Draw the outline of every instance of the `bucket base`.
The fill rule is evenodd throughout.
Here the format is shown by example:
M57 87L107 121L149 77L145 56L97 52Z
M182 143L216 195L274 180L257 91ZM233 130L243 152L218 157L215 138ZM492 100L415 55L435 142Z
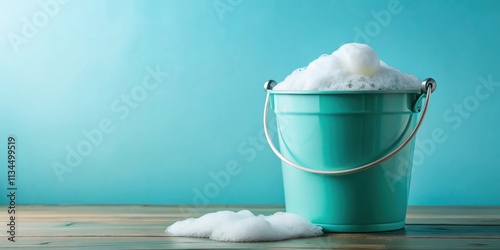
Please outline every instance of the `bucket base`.
M381 224L377 224L355 225L346 225L324 224L320 224L314 223L318 226L322 227L324 232L374 232L387 231L398 230L404 228L405 224L405 221L400 221L400 222Z

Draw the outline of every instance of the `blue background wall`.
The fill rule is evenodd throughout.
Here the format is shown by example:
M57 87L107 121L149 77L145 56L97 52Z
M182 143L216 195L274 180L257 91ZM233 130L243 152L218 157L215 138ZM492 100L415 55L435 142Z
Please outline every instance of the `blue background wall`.
M124 1L59 1L52 0L26 1L2 0L0 4L0 133L1 189L6 190L6 142L8 134L16 136L18 162L17 171L18 199L19 203L138 203L161 204L250 203L284 203L279 162L262 140L261 115L265 96L261 83L271 78L280 81L294 69L306 65L321 54L330 53L344 43L354 41L369 43L388 64L422 78L433 77L438 81L439 87L419 137L414 165L410 202L414 205L500 205L499 184L500 176L498 150L500 114L500 49L500 1L305 1L280 0L270 1L228 0ZM433 138L433 133L445 134L442 139ZM0 200L4 204L7 198L3 194Z

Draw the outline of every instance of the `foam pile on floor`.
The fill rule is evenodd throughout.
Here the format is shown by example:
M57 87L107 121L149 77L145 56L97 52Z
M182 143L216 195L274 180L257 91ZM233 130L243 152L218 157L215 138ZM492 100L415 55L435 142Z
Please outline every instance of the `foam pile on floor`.
M206 214L198 218L189 218L185 220L177 222L168 227L165 231L169 236L204 237L219 241L244 242L267 241L274 241L295 238L319 236L323 234L321 227L316 226L300 216L291 213L279 212L269 216L259 215L255 215L246 209L238 212L226 211L222 211Z

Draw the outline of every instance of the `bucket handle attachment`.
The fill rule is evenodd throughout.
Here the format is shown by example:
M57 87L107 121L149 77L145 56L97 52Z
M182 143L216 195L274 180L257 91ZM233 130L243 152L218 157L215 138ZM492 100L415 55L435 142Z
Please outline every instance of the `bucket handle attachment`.
M431 93L435 91L437 84L435 80L431 78L426 78L421 85L421 93L415 105L414 110L416 112L420 111L419 103L424 96L426 100L421 115L414 129L405 141L395 149L383 157L370 163L354 168L349 169L328 171L324 170L315 170L297 164L284 157L274 145L270 136L268 129L268 114L270 94L269 90L271 90L278 84L273 80L269 80L264 84L264 88L267 93L265 102L263 119L265 136L272 151L284 162L297 169L308 172L317 174L337 176L352 174L360 172L374 167L386 161L394 156L398 153L412 141L417 133L426 115L428 107L431 97Z

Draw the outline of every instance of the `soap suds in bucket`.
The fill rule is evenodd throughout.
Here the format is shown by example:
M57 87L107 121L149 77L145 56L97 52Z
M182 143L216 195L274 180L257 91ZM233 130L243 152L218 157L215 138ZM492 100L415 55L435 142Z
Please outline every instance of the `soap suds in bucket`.
M259 215L255 216L251 211L243 210L238 212L226 211L222 211L206 214L198 218L189 218L185 220L176 222L167 228L165 232L170 236L203 237L218 241L243 242L268 241L273 241L305 237L312 237L319 236L323 234L321 227L316 226L300 216L291 213L279 212L269 216Z
M355 91L378 90L420 90L420 83L417 77L403 73L396 69L389 66L380 60L376 52L368 45L356 43L349 43L342 46L331 54L325 54L313 61L306 67L295 70L273 89L276 90L302 91L321 90L348 90Z

